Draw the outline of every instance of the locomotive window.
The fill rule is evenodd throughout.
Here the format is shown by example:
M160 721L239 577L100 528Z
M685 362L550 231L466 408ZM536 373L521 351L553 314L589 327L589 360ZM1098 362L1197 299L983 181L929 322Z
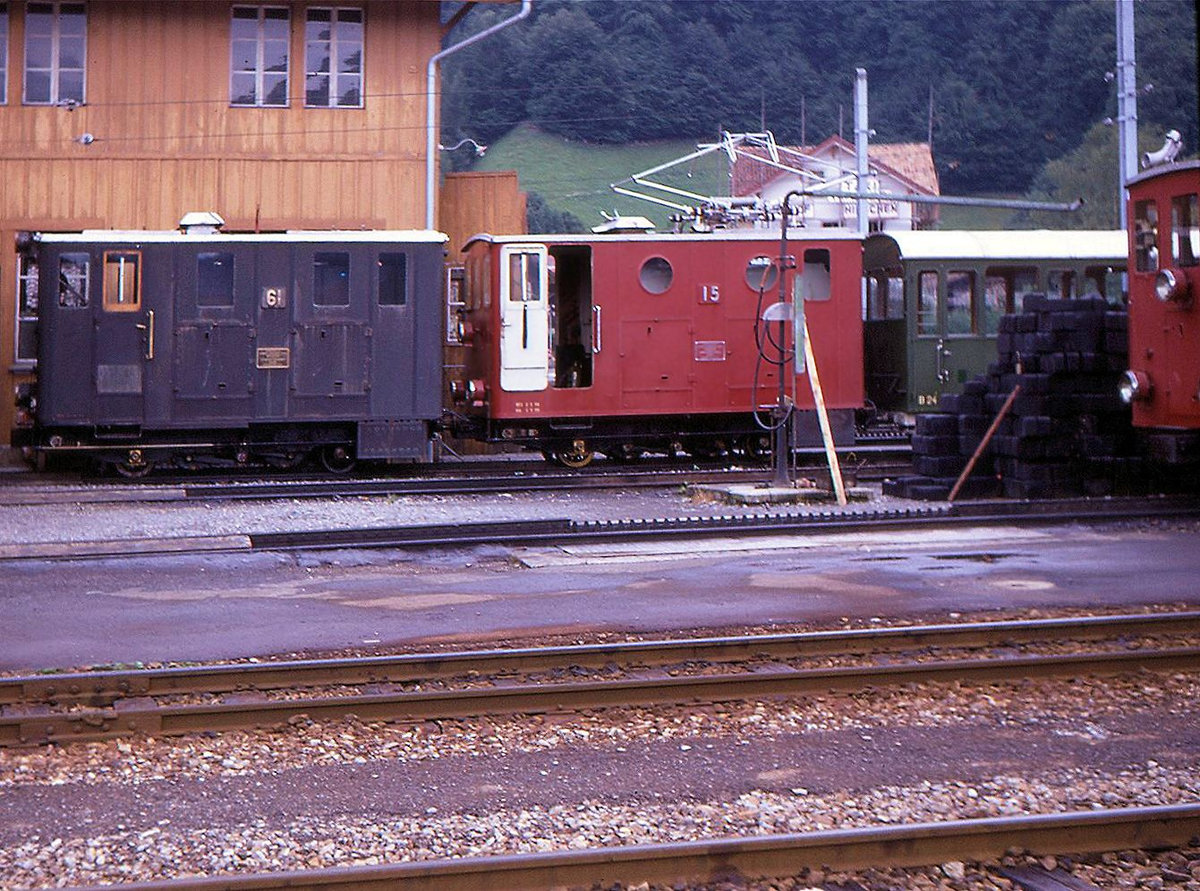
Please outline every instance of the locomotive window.
M1173 260L1181 266L1194 266L1200 263L1200 196L1195 194L1174 197L1172 201L1172 226L1171 235Z
M318 306L349 306L350 300L349 279L350 261L348 252L315 252L313 260L313 303Z
M748 263L745 272L745 280L748 286L754 291L766 291L775 285L778 277L778 271L776 266L769 257L763 256L753 257Z
M125 312L132 312L140 309L140 252L105 252L104 257L103 307L106 311Z
M232 307L234 302L234 257L232 253L218 252L202 252L197 255L196 302L198 306L221 307Z
M378 261L378 287L377 294L378 304L382 306L401 306L407 303L407 255L403 253L380 253Z
M515 252L509 255L509 292L508 299L512 302L522 302L526 303L539 302L541 298L540 287L540 255L536 253L525 253Z
M948 272L946 279L947 300L946 317L946 333L950 335L957 334L975 334L976 330L973 299L975 272L961 270Z
M662 257L651 257L642 264L639 274L639 280L643 288L651 294L662 294L670 288L673 278L673 270L669 261Z
M90 260L88 253L81 254L62 254L59 259L59 305L63 307L88 307Z
M1142 272L1156 272L1158 268L1158 249L1157 244L1158 228L1157 207L1154 200L1135 203L1134 234L1136 270Z
M831 298L830 250L826 249L805 249L803 257L804 261L801 273L801 293L805 301L825 301Z
M938 327L938 297L939 275L936 271L924 271L919 274L918 281L918 297L917 318L918 334L936 334Z

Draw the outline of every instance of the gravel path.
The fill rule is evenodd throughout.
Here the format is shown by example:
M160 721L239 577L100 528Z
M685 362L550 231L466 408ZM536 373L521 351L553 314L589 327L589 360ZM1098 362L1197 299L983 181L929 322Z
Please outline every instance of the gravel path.
M1200 693L1200 678L1178 675L1141 675L1092 684L1050 682L968 688L953 685L698 709L637 709L543 718L429 723L416 726L296 723L287 730L171 740L135 741L0 754L0 874L7 887L37 887L263 869L289 869L605 845L617 845L969 817L1189 802L1200 796L1200 718L1190 706ZM962 880L941 872L942 888L1006 887L973 883L965 865Z

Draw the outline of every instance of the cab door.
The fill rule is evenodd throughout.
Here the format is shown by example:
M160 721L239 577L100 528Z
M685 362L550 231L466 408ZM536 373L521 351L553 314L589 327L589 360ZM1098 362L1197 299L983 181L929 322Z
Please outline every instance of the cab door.
M94 379L96 391L96 423L138 425L144 423L146 379L155 360L160 333L155 311L144 305L142 251L137 247L105 249L102 254L102 304L96 318Z
M500 387L506 392L532 392L546 389L549 382L549 330L547 251L544 245L509 245L501 248L500 281Z

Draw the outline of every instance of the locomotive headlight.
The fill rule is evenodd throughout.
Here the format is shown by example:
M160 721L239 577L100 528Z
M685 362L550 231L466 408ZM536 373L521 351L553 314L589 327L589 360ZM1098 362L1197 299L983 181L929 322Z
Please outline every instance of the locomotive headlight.
M1148 375L1142 372L1127 369L1123 375L1118 386L1118 392L1121 399L1125 404L1131 404L1136 401L1149 399L1152 388Z
M1189 297L1189 284L1187 279L1180 270L1173 268L1165 268L1158 272L1155 282L1155 293L1159 300L1168 303L1186 303Z

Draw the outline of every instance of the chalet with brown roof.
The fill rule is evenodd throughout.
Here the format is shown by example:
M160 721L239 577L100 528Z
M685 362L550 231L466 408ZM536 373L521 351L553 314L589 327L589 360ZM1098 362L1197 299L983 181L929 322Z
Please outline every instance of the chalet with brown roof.
M825 227L855 226L857 219L856 201L852 198L841 197L839 193L856 191L855 150L853 145L840 137L832 136L815 146L778 147L783 166L801 171L802 175L766 163L767 151L760 148L742 148L732 170L732 193L734 197L758 197L768 204L779 203L791 191L798 188L827 190L830 197L808 196L804 202L805 225ZM881 143L868 146L869 176L865 191L891 195L939 196L940 187L929 143ZM869 202L869 223L872 231L934 228L938 218L937 205L880 198Z

